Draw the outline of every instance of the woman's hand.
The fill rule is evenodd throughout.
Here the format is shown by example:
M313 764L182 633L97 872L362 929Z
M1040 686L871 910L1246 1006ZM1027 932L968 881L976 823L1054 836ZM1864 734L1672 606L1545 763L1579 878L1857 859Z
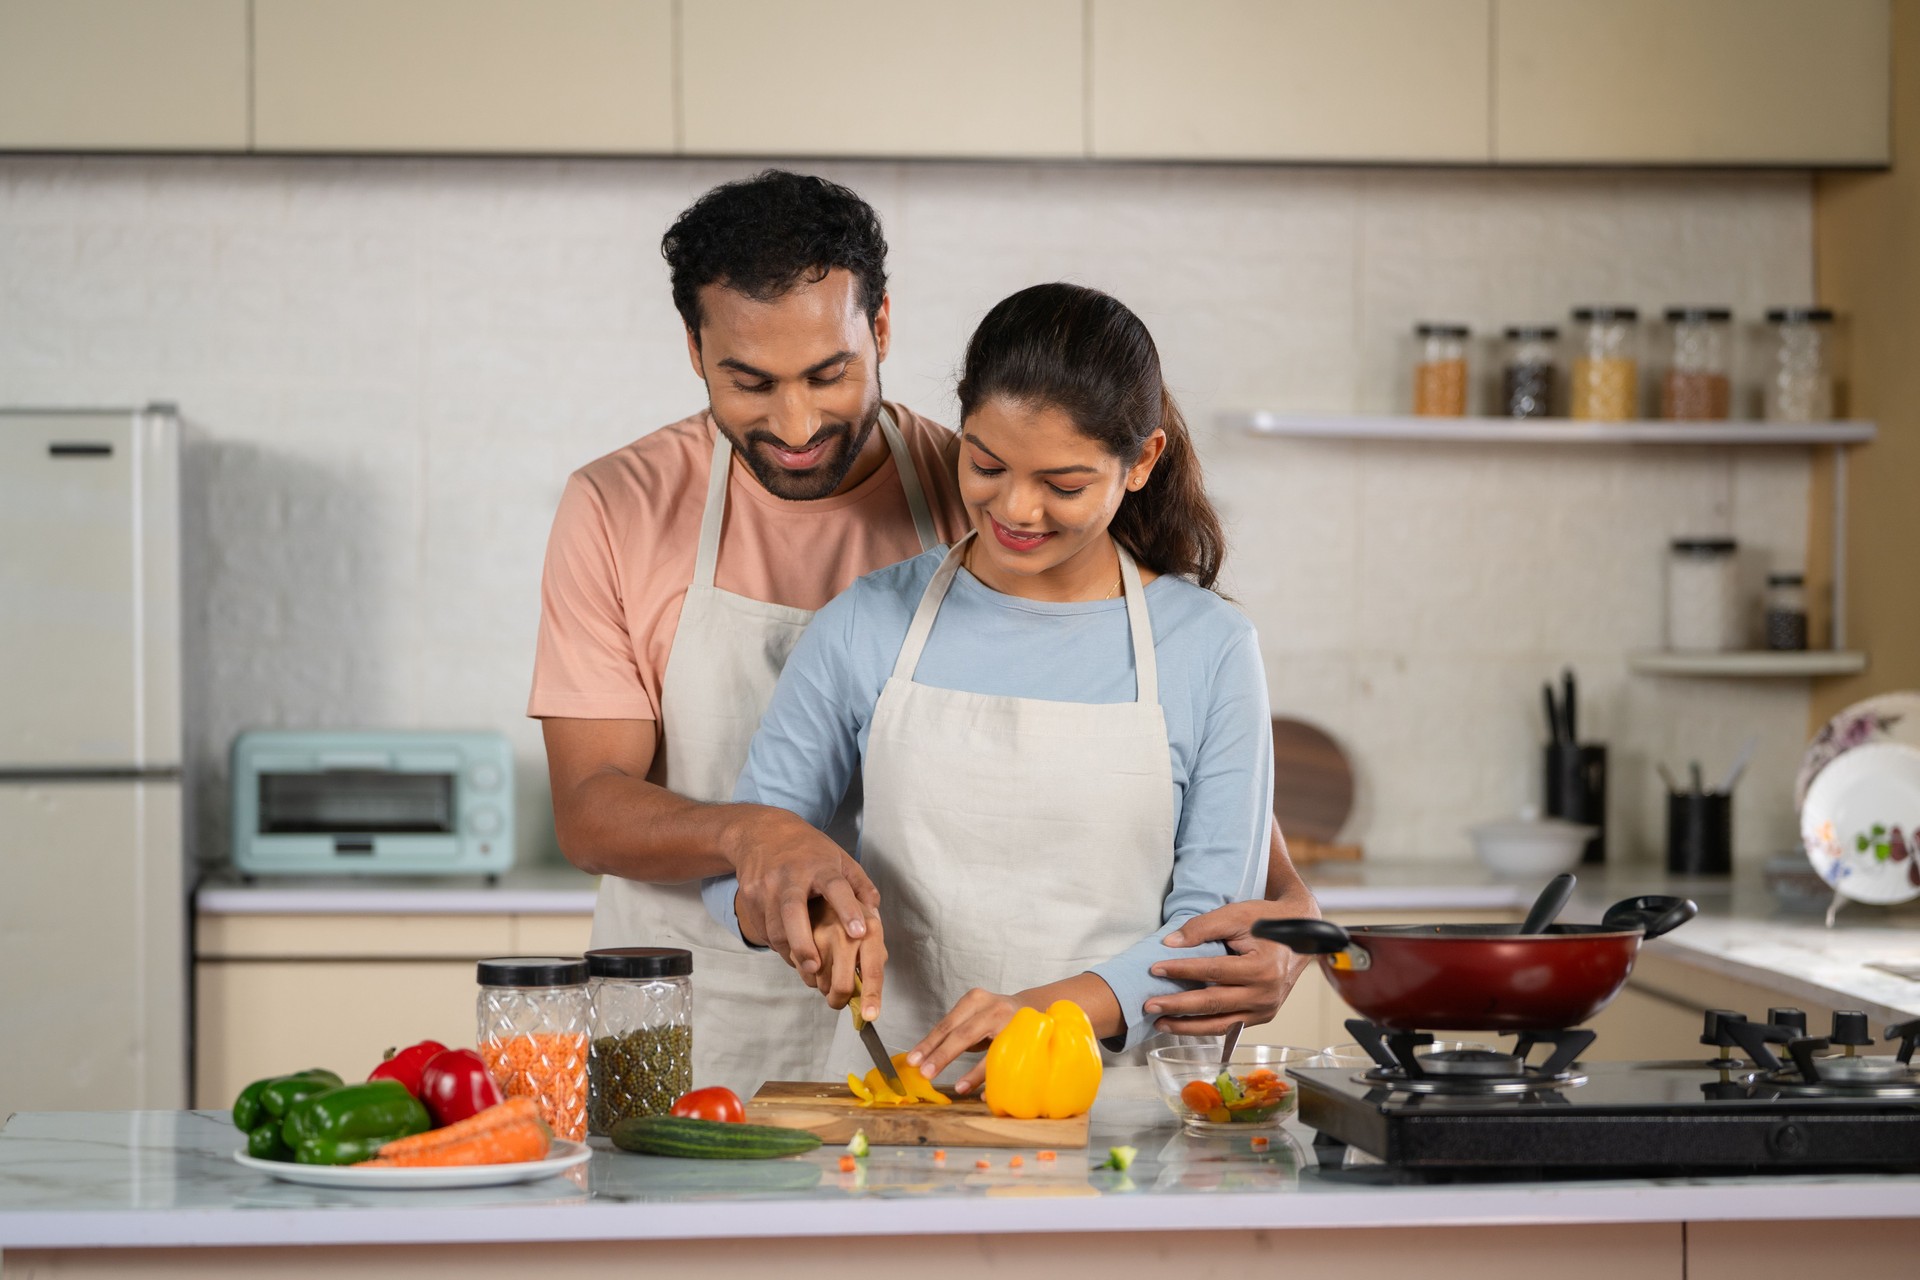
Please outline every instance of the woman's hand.
M975 988L965 993L946 1015L907 1055L907 1061L918 1068L929 1081L933 1080L962 1053L984 1050L992 1039L1028 1001L1021 998ZM984 1076L984 1063L982 1059L953 1086L956 1093L969 1095L976 1090Z
M1232 954L1161 961L1150 968L1153 976L1209 984L1192 990L1150 998L1143 1011L1156 1017L1156 1030L1185 1035L1215 1035L1238 1023L1258 1025L1273 1019L1309 960L1277 944L1254 938L1249 930L1255 921L1303 913L1266 900L1230 903L1187 921L1163 940L1168 946L1185 948L1223 940Z
M830 1009L841 1010L850 1003L858 978L862 1016L870 1021L879 1016L887 955L882 924L876 912L867 912L864 933L860 938L851 937L843 925L837 909L818 897L808 903L813 942L822 964L810 974L801 969L802 979L826 996Z

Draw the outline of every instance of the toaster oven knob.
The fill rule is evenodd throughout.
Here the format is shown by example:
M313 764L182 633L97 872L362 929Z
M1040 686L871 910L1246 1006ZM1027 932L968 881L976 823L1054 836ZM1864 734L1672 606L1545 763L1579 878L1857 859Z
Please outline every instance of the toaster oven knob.
M499 789L502 782L502 772L496 765L484 762L475 765L470 774L471 784L476 791L489 792Z
M492 807L483 807L474 811L469 820L469 827L474 834L481 836L491 836L499 833L502 819L500 811Z

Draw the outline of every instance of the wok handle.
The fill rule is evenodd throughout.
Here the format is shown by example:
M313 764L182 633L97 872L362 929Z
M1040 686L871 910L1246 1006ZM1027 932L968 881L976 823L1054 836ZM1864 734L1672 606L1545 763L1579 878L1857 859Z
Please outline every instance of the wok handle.
M1335 954L1347 948L1351 940L1346 930L1333 922L1318 919L1294 918L1262 920L1254 923L1251 930L1254 937L1279 943L1300 954L1309 955Z
M1640 928L1645 940L1658 937L1680 926L1698 914L1698 906L1693 900L1659 895L1647 895L1621 901L1607 908L1603 915L1602 925L1610 929L1624 930Z

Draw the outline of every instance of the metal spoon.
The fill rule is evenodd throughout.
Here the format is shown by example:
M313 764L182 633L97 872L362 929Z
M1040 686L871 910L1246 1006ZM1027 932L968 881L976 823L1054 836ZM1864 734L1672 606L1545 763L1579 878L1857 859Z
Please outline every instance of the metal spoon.
M1577 882L1576 877L1570 873L1563 873L1553 878L1536 899L1519 931L1521 935L1535 935L1544 933L1569 900Z
M1224 1035L1221 1059L1220 1063L1223 1068L1229 1066L1244 1026L1244 1022L1236 1022L1230 1026Z

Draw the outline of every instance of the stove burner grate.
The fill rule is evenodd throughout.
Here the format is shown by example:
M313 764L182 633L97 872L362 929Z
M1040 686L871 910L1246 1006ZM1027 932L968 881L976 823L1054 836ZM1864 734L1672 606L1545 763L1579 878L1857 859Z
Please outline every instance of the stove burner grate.
M1578 1029L1520 1033L1512 1052L1480 1048L1455 1048L1423 1054L1417 1050L1434 1042L1432 1033L1387 1030L1359 1018L1345 1024L1377 1066L1353 1078L1358 1082L1416 1094L1459 1096L1525 1095L1574 1087L1587 1082L1587 1077L1577 1071L1575 1059L1595 1038L1593 1031ZM1539 1065L1529 1064L1526 1057L1537 1044L1552 1044L1555 1050Z

